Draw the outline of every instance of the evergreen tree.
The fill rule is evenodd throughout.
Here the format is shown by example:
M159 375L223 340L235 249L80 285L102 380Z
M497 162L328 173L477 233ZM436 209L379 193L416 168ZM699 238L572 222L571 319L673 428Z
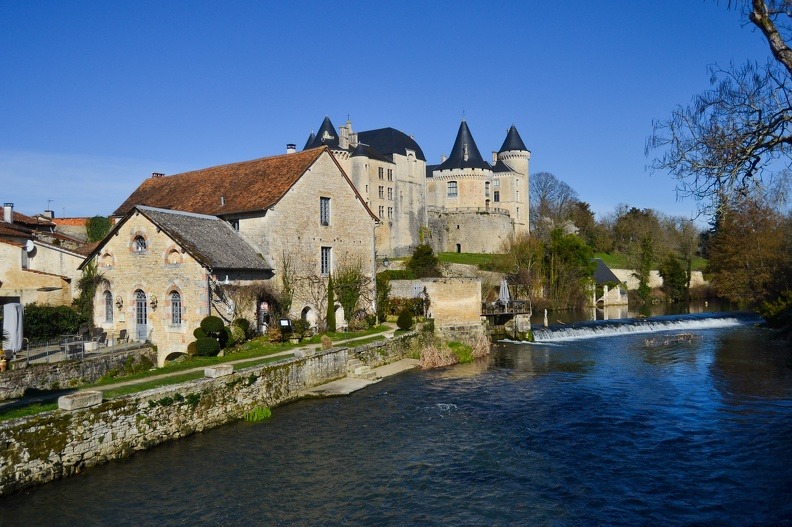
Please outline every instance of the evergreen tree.
M334 287L332 275L328 278L327 297L327 306L326 317L327 331L332 333L336 332L335 306Z

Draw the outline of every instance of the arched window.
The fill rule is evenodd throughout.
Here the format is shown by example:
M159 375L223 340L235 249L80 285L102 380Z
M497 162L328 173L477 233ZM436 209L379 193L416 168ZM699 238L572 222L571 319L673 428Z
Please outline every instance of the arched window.
M134 252L145 252L147 249L147 241L143 236L139 235L134 238Z
M181 255L177 249L173 249L168 253L167 262L170 265L177 265L181 263Z
M182 302L180 293L174 290L171 294L171 314L172 318L171 323L173 325L181 325L182 321Z
M105 322L109 323L113 323L113 297L111 291L105 291L104 295L105 313Z

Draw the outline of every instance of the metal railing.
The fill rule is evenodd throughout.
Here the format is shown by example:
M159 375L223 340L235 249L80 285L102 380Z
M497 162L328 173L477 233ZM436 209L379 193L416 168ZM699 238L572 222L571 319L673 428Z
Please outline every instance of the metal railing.
M23 339L23 345L20 351L13 353L11 360L12 366L19 366L24 364L25 367L35 364L57 362L69 360L81 360L112 352L138 348L146 345L148 343L135 341L119 343L112 337L103 343L90 340L84 340L70 334L55 338L30 342L27 338Z
M509 210L493 207L461 207L451 208L432 206L427 206L427 212L452 213L459 212L466 213L470 212L482 214L498 214L507 216L510 216Z

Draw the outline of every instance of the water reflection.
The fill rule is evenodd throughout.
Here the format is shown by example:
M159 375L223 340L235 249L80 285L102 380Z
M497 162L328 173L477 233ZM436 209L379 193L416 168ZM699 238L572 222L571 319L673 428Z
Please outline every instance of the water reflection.
M646 305L637 308L629 306L610 306L572 310L548 311L548 321L550 325L565 324L584 321L613 320L626 318L653 317L669 315L727 312L736 310L737 306L717 300L711 301L700 301L685 303ZM535 327L544 327L544 311L534 312L531 318L531 324Z

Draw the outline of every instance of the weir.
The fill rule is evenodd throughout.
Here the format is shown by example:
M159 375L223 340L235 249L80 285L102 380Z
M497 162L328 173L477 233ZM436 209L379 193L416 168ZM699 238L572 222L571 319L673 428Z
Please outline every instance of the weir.
M535 343L541 343L617 336L628 334L638 334L655 333L669 331L690 331L755 324L760 323L762 319L753 313L738 313L712 313L656 317L649 319L637 318L578 323L566 325L555 325L548 328L537 328L533 330Z

